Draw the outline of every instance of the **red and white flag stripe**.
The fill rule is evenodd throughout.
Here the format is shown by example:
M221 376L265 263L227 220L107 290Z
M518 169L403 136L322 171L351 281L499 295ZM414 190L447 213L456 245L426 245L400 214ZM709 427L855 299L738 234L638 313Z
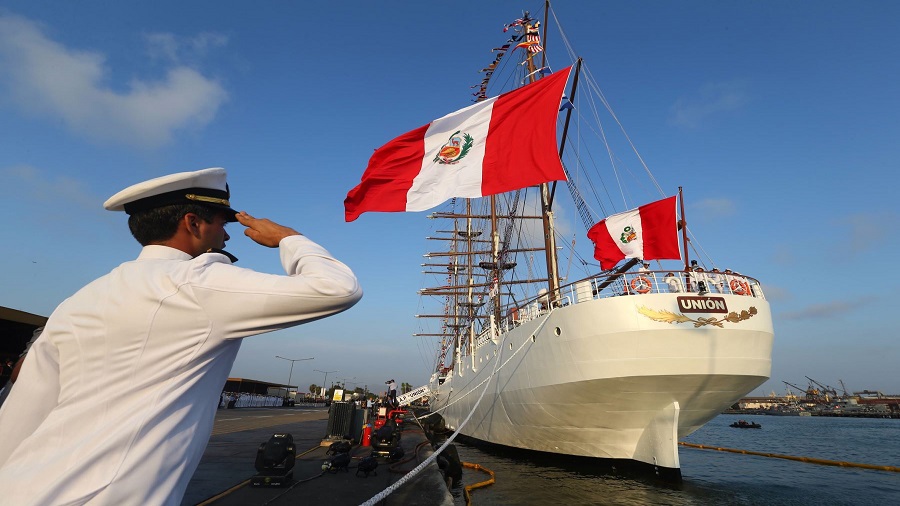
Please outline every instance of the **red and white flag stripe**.
M565 174L558 156L556 142L556 126L560 103L571 66L524 87L483 101L450 114L392 140L377 150L371 157L359 184L349 192L344 202L346 221L354 221L362 212L373 211L391 212L428 210L453 197L475 198L518 189L554 180L565 180Z
M639 258L644 260L661 259L681 259L678 240L676 208L677 198L673 196L625 212L612 215L594 225L588 232L588 238L592 240L595 246L594 257L601 262L601 268L605 270L612 269L620 261L626 258Z

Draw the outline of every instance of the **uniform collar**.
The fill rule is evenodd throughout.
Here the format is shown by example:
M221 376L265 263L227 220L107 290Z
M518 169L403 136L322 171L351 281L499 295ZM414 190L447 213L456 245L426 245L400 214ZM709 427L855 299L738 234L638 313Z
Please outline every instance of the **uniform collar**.
M137 260L165 259L178 260L188 260L192 259L191 255L183 251L168 246L156 245L148 245L143 247Z

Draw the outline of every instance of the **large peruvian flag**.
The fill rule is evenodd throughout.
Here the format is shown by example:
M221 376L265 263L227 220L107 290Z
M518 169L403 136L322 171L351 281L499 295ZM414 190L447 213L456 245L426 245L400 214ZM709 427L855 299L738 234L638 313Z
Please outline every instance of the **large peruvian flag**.
M521 88L483 101L450 114L394 139L374 152L358 185L349 192L344 202L346 221L351 222L365 211L423 211L436 206L453 197L474 198L510 191L554 180L565 180L565 174L557 153L556 138L557 117L562 96L571 66Z
M640 258L645 260L660 259L680 259L676 213L676 197L673 196L632 210L610 216L591 227L587 234L595 246L594 257L600 261L602 269L607 270L612 268L620 261L626 258Z

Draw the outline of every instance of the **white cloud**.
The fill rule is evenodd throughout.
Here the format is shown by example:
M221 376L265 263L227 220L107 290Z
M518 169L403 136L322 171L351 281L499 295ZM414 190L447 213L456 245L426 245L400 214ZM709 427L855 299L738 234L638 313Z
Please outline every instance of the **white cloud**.
M838 235L841 249L847 254L853 256L863 253L870 252L889 241L900 229L897 213L884 212L882 213L858 213L846 216L836 221L837 227L843 231Z
M69 241L83 241L85 237L94 237L98 232L98 223L107 224L114 222L113 213L104 211L101 204L105 198L95 194L89 185L76 177L52 174L30 165L0 166L0 210L8 216L15 216L15 223L10 225L13 230L21 230L28 237L29 247L10 255L9 261L44 247L49 243L65 244ZM121 231L121 220L115 230Z
M221 105L227 98L227 93L219 83L184 65L176 65L169 68L161 79L154 81L130 80L127 92L118 92L106 85L110 72L101 53L68 48L48 38L37 23L16 15L0 14L0 82L10 93L10 102L29 114L60 120L74 133L97 141L114 142L148 148L159 146L169 142L177 130L204 126L212 120ZM212 46L224 44L224 40L202 35L191 44L193 54ZM165 43L166 36L160 36L156 47L166 48L169 59L178 58L180 43L173 38Z
M791 244L783 244L774 246L774 251L772 255L772 261L777 264L787 266L792 266L797 264L799 260L797 254L795 245Z
M810 305L797 311L783 313L777 316L784 320L829 319L836 318L845 314L851 313L856 310L867 305L872 301L871 297L866 297L855 300L843 301L836 301Z
M766 283L763 288L766 299L771 302L788 301L794 298L790 290L780 285L770 283Z
M702 87L697 95L689 98L679 98L671 109L671 122L676 125L692 128L698 127L705 121L718 115L740 109L747 101L747 96L742 83L737 82L711 83Z
M57 212L60 208L69 208L73 206L84 209L93 210L101 209L98 204L99 198L90 192L89 188L80 180L64 176L51 177L39 169L29 165L17 165L0 168L0 186L3 190L0 194L10 199L15 198L36 207L50 208Z
M707 216L715 216L719 218L727 217L733 215L735 211L735 205L732 200L720 198L721 199L715 199L707 198L691 204L692 211Z
M227 44L227 36L210 32L204 32L193 37L180 37L170 33L150 33L143 35L148 47L148 53L151 58L164 60L175 63L194 61L207 55L212 48L223 47Z

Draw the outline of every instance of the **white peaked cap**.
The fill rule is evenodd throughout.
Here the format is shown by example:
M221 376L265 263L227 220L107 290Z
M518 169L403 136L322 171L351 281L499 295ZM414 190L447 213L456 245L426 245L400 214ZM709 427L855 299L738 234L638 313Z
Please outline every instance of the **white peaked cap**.
M109 198L104 204L105 209L113 211L124 211L129 214L174 204L197 204L224 210L229 214L228 221L236 221L229 201L230 193L226 179L226 169L216 167L190 172L175 173L141 182L124 189Z

